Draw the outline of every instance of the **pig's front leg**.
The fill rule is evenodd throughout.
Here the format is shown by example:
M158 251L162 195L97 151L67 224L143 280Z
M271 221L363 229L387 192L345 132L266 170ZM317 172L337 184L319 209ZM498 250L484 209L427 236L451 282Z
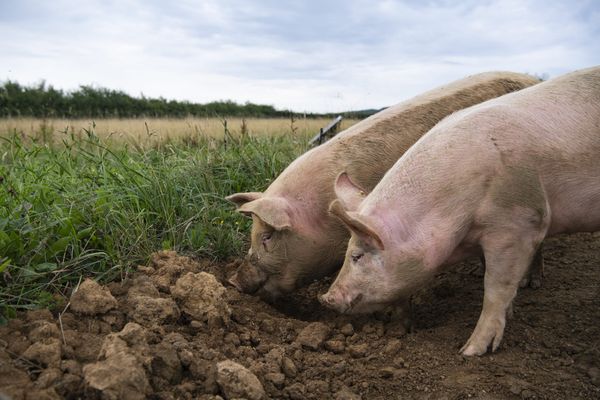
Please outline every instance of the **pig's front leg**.
M507 313L511 308L512 302L518 289L520 282L526 273L540 242L539 235L517 235L506 232L501 234L488 235L482 243L486 260L486 269L484 279L484 298L482 311L476 327L468 341L461 349L461 353L466 356L480 355L485 354L491 343L492 351L496 350L502 340Z

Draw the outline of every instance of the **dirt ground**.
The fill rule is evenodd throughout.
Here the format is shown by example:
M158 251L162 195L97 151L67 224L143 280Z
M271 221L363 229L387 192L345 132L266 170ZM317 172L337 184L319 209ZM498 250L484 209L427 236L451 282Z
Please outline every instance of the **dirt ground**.
M222 284L238 264L216 265L204 260L197 261L169 252L158 253L129 280L102 287L91 281L83 281L64 312L53 314L46 310L27 312L0 329L0 399L146 399L258 399L265 398L282 399L585 399L600 398L600 235L580 234L547 240L544 250L546 265L544 284L540 289L522 289L515 302L515 315L508 323L503 343L496 353L477 358L465 358L457 354L476 324L481 305L483 280L476 260L462 264L439 277L413 299L413 332L405 333L402 315L386 313L365 317L344 317L322 308L316 300L316 294L324 292L331 281L315 282L274 307Z

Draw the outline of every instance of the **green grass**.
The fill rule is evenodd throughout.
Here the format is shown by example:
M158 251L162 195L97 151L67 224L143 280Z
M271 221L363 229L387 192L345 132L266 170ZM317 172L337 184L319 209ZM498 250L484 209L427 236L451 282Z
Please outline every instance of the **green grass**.
M306 150L306 139L287 136L253 138L247 136L237 139L229 136L227 141L204 137L185 138L149 149L101 140L91 131L83 138L65 134L61 144L54 139L25 139L16 134L0 137L0 312L8 318L20 309L54 306L84 276L106 281L117 278L138 263L144 263L152 252L162 249L172 249L199 256L220 259L241 254L250 224L249 220L235 213L233 207L223 197L234 192L263 190L293 159Z

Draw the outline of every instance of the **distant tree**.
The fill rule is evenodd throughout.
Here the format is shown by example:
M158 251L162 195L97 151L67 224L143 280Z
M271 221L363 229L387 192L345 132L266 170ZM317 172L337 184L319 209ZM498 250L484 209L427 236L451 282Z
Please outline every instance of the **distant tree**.
M86 85L80 86L77 90L68 92L53 88L44 81L32 86L25 86L11 80L0 83L0 117L8 117L25 116L41 118L52 117L75 118L98 118L113 117L120 118L143 117L173 117L180 118L189 116L204 117L286 117L290 116L290 110L278 110L270 105L263 105L250 103L238 104L229 100L212 102L205 104L191 103L187 101L168 100L162 98L133 97L122 91ZM330 116L328 114L310 114L306 117Z

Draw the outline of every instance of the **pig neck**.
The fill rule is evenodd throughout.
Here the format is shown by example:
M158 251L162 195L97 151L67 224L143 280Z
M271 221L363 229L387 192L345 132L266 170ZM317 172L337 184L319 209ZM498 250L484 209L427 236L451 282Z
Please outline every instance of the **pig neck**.
M443 216L433 208L426 210L420 207L414 207L408 206L401 209L394 209L394 204L385 205L381 203L377 205L378 211L368 213L367 219L381 238L385 246L385 250L391 257L399 263L416 260L427 270L432 271L447 264L449 259L457 252L457 248L464 236L465 232L455 232L448 234L451 230L451 223L447 221L461 219L460 215L452 216L447 214Z
M445 132L433 129L407 152L406 152L369 195L361 205L359 212L368 221L373 223L373 227L382 237L386 249L394 260L419 259L425 269L431 271L459 260L471 253L469 241L463 243L469 232L475 210L485 194L484 182L493 171L494 162L485 167L486 154L473 154L473 147L477 148L477 137L461 140L465 133L458 130Z

